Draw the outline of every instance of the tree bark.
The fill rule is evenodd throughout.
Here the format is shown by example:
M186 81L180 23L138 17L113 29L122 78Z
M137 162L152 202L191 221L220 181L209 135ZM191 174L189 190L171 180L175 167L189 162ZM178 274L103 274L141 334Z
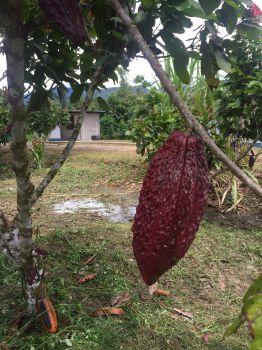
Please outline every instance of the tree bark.
M126 13L124 9L118 0L108 0L110 4L122 21L126 27L141 51L150 64L155 73L161 82L165 90L169 95L173 103L177 108L187 124L197 132L207 146L217 158L221 160L226 167L233 173L249 188L259 197L262 198L262 188L258 185L249 177L230 159L224 154L209 135L191 112L180 96L177 90L170 80L156 57L148 46L137 27Z
M12 137L11 148L13 156L13 169L16 175L17 191L17 207L18 227L15 231L17 236L10 237L19 240L20 255L19 264L24 277L27 296L27 308L29 313L35 312L35 302L34 291L39 281L36 280L37 269L34 263L32 252L33 248L32 235L32 229L31 206L30 199L32 192L32 186L30 179L28 153L26 139L26 122L24 102L24 52L25 42L22 28L21 15L21 1L11 0L7 3L9 3L13 11L8 13L9 17L9 23L5 28L5 49L7 65L8 98L10 114L12 125L11 131Z
M1 252L9 258L15 265L20 266L20 252L19 233L19 229L15 227L12 228L10 224L4 214L2 210L0 210L0 252Z

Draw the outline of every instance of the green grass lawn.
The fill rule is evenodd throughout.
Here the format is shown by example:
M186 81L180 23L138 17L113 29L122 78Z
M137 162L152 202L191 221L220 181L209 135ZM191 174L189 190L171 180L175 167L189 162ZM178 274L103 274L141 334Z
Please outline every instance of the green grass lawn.
M32 320L19 329L12 324L19 311L23 310L21 299L21 286L19 274L8 263L4 257L0 257L0 296L1 300L0 321L0 343L4 349L34 349L147 350L189 350L199 349L222 350L244 350L248 348L249 338L244 327L234 336L223 339L223 332L239 312L243 295L248 286L257 277L261 263L262 252L261 243L261 230L241 230L236 228L222 227L214 223L203 221L195 241L185 258L161 278L159 287L171 291L169 296L150 296L140 277L131 249L131 223L125 224L111 223L101 218L88 216L83 210L73 214L55 215L52 211L52 205L72 197L86 196L109 202L134 204L137 199L138 191L145 169L145 163L133 153L128 154L101 152L74 152L34 210L35 239L36 245L48 250L49 254L42 262L48 274L46 280L49 296L54 305L58 315L59 329L56 334L50 335L43 330L38 320ZM91 315L97 308L110 306L110 299L125 292L130 292L130 301L123 306L124 314L119 316L92 317ZM7 171L0 181L1 187L0 198L1 206L5 207L10 214L15 204L14 177ZM77 282L79 276L97 272L97 277L83 285ZM95 256L94 265L83 265L83 258L90 255ZM34 173L34 183L38 182L47 170L43 169ZM191 318L175 313L174 308L192 314ZM205 331L209 337L207 345L201 344L201 338ZM48 153L47 164L57 156L57 152Z

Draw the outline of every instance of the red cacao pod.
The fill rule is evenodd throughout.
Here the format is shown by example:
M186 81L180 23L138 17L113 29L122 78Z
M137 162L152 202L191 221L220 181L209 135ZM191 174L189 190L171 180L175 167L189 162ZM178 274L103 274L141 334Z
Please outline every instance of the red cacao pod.
M200 223L207 200L209 188L208 169L204 146L199 136L190 136L178 131L170 135L164 144L157 152L150 163L144 179L133 226L133 251L142 276L147 286L155 283L161 275L183 258L194 239Z
M38 0L41 8L48 18L49 17L55 21L61 31L70 39L77 44L89 38L85 26L84 18L77 0Z

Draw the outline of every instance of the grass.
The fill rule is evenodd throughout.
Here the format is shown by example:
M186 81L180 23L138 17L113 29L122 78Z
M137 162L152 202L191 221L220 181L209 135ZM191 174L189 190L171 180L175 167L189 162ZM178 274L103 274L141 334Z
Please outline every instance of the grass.
M43 264L48 274L46 281L50 298L53 302L57 312L59 323L59 331L54 336L45 332L38 321L34 320L21 329L13 328L12 323L18 312L22 310L20 277L16 270L8 264L4 257L0 257L0 295L1 299L0 322L0 341L11 349L46 350L52 349L129 350L198 350L202 349L215 350L247 350L249 338L244 327L237 335L223 339L223 332L240 310L242 297L248 286L257 275L261 264L261 230L241 230L236 228L222 227L214 223L203 221L194 244L184 259L160 279L160 287L170 291L171 295L167 297L151 297L141 279L132 254L131 245L131 224L114 224L95 217L89 218L84 211L60 216L52 214L52 204L74 196L80 196L86 193L90 196L115 203L133 203L137 198L138 190L145 168L144 162L133 154L86 152L81 151L73 153L34 211L34 223L38 230L35 236L36 245L49 250L49 255L44 259ZM132 295L129 303L123 307L125 314L121 316L101 317L90 317L96 308L110 306L111 298L127 291ZM9 198L6 194L9 187L15 187L11 174L1 180L0 202L6 209L14 206L15 193L9 191ZM81 271L87 274L96 272L98 277L84 284L76 283ZM83 257L95 254L95 263L90 266L83 265ZM174 313L174 307L194 315L191 319ZM209 333L209 341L207 345L202 345L200 339L204 332ZM34 172L34 180L36 184L47 169ZM48 153L48 162L57 155Z

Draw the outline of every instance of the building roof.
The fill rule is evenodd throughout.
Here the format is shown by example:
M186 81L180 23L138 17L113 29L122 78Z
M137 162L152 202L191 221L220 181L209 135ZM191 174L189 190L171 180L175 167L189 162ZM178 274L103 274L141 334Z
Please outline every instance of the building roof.
M86 113L104 113L107 111L99 110L87 110ZM78 110L71 110L68 112L73 113L80 113L80 109L76 109Z

